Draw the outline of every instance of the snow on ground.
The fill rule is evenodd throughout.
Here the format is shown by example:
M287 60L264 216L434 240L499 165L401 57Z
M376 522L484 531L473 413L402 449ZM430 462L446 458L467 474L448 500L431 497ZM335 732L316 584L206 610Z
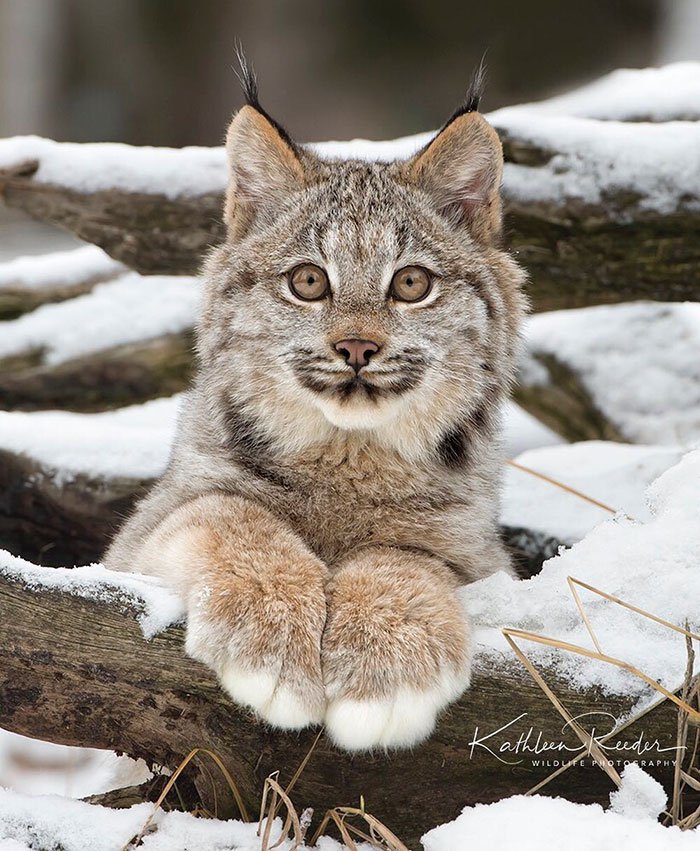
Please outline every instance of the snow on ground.
M52 252L38 256L21 256L0 265L0 289L22 289L37 290L49 287L61 287L78 286L96 279L114 277L127 271L125 266L109 257L102 249L94 245L86 245L75 249Z
M16 581L33 590L57 590L80 597L118 606L122 605L139 610L138 620L145 638L149 639L172 624L180 622L184 616L183 603L171 590L154 577L106 570L102 565L95 564L81 567L69 568L40 567L0 549L0 575Z
M598 408L631 441L641 443L669 443L689 446L700 439L700 304L639 302L609 306L601 306L539 314L529 318L525 332L526 350L522 367L525 383L546 380L546 370L531 360L535 354L551 355L574 371Z
M47 304L14 320L0 324L0 359L35 350L43 350L45 363L55 364L110 347L151 339L165 334L181 332L193 326L198 309L200 290L198 278L186 276L144 276L130 272L113 281L97 285L91 292L56 304Z
M486 116L498 129L515 134L543 149L559 152L546 164L535 168L508 163L504 175L505 194L513 203L523 199L583 205L600 203L612 195L640 197L639 208L652 213L665 213L680 207L696 210L700 204L700 126L698 122L633 123L596 119L635 118L697 117L699 63L686 62L659 69L617 72L570 95L539 103L504 108ZM0 167L11 167L34 157L40 161L37 181L66 185L81 192L118 187L126 190L160 193L172 198L224 190L227 173L223 148L138 148L112 143L83 144L59 143L36 137L18 137L0 140ZM432 136L429 132L410 137L382 142L361 141L316 143L311 148L322 156L382 160L409 157ZM622 221L629 217L622 203L616 211Z
M568 93L542 101L505 108L510 113L520 110L528 114L569 116L595 119L637 122L644 121L660 122L678 120L696 121L700 119L700 62L684 61L670 64L660 68L630 69L618 69L589 84ZM492 114L497 116L506 110L502 110Z
M602 441L588 441L526 451L517 457L516 462L559 481L638 520L646 520L651 516L644 494L648 486L661 474L680 460L683 451L677 447L629 445ZM500 520L504 525L522 527L545 533L567 544L576 542L611 515L604 510L518 469L507 467Z
M655 779L648 774L636 763L631 762L625 766L621 776L622 783L620 788L610 794L611 810L616 813L634 818L649 818L655 821L664 811L668 802L668 796L663 786Z
M94 477L147 479L159 476L165 469L174 437L180 395L169 398L158 399L112 411L90 414L59 411L19 412L0 411L0 448L32 458L54 473L57 482L66 482L78 473Z
M71 798L79 798L145 782L153 776L143 760L134 760L127 756L117 756L114 752L87 748L71 747L33 739L0 729L0 787L8 787L18 792L35 795L56 794Z
M135 805L128 809L113 809L53 796L28 796L0 788L0 850L30 849L37 851L59 848L63 851L118 851L138 833L153 811L153 805L149 803ZM199 818L178 811L166 812L159 810L153 819L154 831L147 833L139 847L147 851L259 851L262 842L257 835L258 822L250 823ZM341 844L325 836L316 847L318 851L341 851ZM270 846L274 845L280 835L282 821L276 818L272 828ZM291 851L294 842L285 839L278 847L282 851ZM13 840L15 845L2 845ZM360 845L358 851L368 846Z
M646 491L652 517L641 521L618 516L600 523L580 542L546 562L540 574L526 581L517 581L498 573L461 590L476 627L479 652L495 660L505 651L512 659L500 631L505 626L520 628L593 649L593 645L568 590L566 576L572 576L678 625L688 622L698 632L700 622L697 604L700 594L700 450L694 450L660 476ZM589 618L605 653L633 664L669 688L676 688L682 681L686 663L684 636L630 612L586 591L581 591ZM606 691L649 698L642 681L616 667L524 641L520 644L532 659L551 665L574 684L585 688L597 683Z
M560 798L514 796L489 805L466 807L454 821L433 829L423 837L424 851L459 851L487 848L491 851L542 851L546 849L560 849L566 851L689 851L700 847L700 838L695 830L683 832L678 828L668 828L648 818L640 819L629 818L595 805L576 804Z
M563 438L544 425L513 402L509 401L505 405L504 428L504 438L505 450L508 457L512 458L530 449L535 449L540 447L558 445L564 443Z

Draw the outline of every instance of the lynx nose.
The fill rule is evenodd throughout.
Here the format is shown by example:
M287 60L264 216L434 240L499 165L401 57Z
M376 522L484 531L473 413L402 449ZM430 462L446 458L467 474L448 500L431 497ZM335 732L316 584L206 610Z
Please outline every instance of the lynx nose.
M379 351L380 346L374 342L369 340L351 338L338 341L334 346L335 350L345 358L346 363L352 367L358 374L360 369L368 364L371 357Z

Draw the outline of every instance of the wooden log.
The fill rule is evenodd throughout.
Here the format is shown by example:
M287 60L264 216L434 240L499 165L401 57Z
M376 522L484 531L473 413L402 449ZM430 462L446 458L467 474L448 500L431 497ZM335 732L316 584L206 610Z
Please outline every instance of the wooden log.
M606 440L626 443L628 439L597 405L575 371L549 353L537 352L532 355L536 361L545 368L548 377L546 382L529 383L522 377L513 390L514 398L520 406L547 426L570 442L590 440Z
M33 563L54 566L85 564L99 561L121 522L130 512L138 498L146 492L153 480L124 477L102 477L50 468L28 456L0 449L0 547ZM526 577L539 572L544 561L556 554L561 545L560 541L535 530L503 526L502 535L513 556L520 575Z
M700 299L700 217L697 198L685 197L677 210L662 214L653 211L642 192L636 194L625 188L607 191L600 204L585 204L568 199L553 201L523 198L510 190L507 176L503 191L507 213L506 228L511 245L531 276L529 291L536 311L647 299L679 301ZM196 274L207 248L223 239L222 194L182 195L174 199L158 193L132 192L118 188L87 193L34 179L38 161L28 161L0 175L0 186L5 203L60 226L101 247L112 256L143 273ZM501 128L506 159L515 168L534 170L546 167L556 152ZM536 174L528 178L536 184Z
M0 409L33 410L56 408L85 412L116 408L178 393L189 385L192 371L193 331L182 332L98 351L57 364L44 363L40 349L0 360Z
M315 729L291 735L263 726L227 698L208 669L183 654L183 629L175 626L145 641L136 619L141 604L125 595L112 603L76 596L77 591L50 589L20 576L0 572L0 726L13 732L71 745L114 749L173 769L194 746L215 750L233 775L251 814L257 811L264 777L279 769L282 784L287 783L313 744ZM317 820L330 806L358 804L362 795L368 811L382 820L415 850L422 832L457 816L463 806L524 792L553 771L553 766L534 763L565 757L563 752L517 753L502 747L533 730L527 740L532 749L539 740L577 745L576 737L562 730L562 720L542 692L513 660L505 659L496 666L478 661L470 690L441 718L432 738L410 751L350 755L337 750L322 735L291 796L298 808L313 806ZM545 789L580 802L605 802L613 784L602 771L586 760L584 766L568 770ZM630 706L630 698L575 689L545 670L548 681L575 717L583 713L625 713ZM190 809L200 803L212 811L217 797L219 816L236 816L227 787L218 775L195 764L189 773L196 794L183 802ZM666 748L675 745L676 719L668 705L661 705L618 737L632 742L639 735ZM663 766L646 769L667 783L673 771L667 758ZM600 735L609 728L608 716L585 717ZM636 759L635 754L618 749L610 752L611 759Z

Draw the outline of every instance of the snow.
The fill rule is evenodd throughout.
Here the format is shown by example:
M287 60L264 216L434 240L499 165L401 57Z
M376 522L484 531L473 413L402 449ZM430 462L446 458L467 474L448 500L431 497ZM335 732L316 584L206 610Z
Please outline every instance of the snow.
M21 256L0 265L0 289L19 289L38 290L49 287L78 286L96 279L103 279L120 275L126 272L126 267L111 258L99 247L92 245L86 245L75 249L53 252L37 256Z
M589 84L568 93L539 102L525 104L507 108L510 114L518 110L531 115L558 115L633 122L648 121L659 122L677 120L700 120L700 62L692 61L670 63L662 68L618 69Z
M640 197L638 209L652 214L669 212L677 208L698 209L700 193L700 122L672 121L668 118L698 118L700 63L684 62L658 69L620 70L569 95L547 101L504 108L486 116L498 129L515 134L546 150L559 151L544 165L536 168L508 163L504 173L505 197L516 203L520 200L566 203L572 211L605 202L611 195ZM59 143L31 136L0 140L0 167L11 167L34 157L41 162L35 180L63 185L81 192L113 188L163 194L170 198L224 191L227 174L224 148L138 148L112 143L83 144ZM348 157L369 160L405 159L425 144L432 136L431 132L395 140L377 142L362 140L310 144L310 148L325 158ZM622 202L610 213L624 222L632 216ZM665 123L626 122L619 119L651 118Z
M60 847L62 851L118 851L138 834L154 809L151 803L138 804L126 809L114 809L53 796L28 796L0 788L0 851L19 849L41 851ZM257 836L258 822L249 823L200 818L178 811L165 812L158 810L151 823L156 829L146 834L139 846L144 851L234 851L259 851L262 840ZM340 843L325 836L316 847L318 851L341 851ZM275 845L283 824L278 817L273 824L270 846ZM291 851L295 844L288 838L277 847L282 851ZM360 844L357 849L368 847Z
M479 805L465 808L456 820L429 831L422 839L424 851L462 851L485 848L491 851L542 851L546 849L561 849L565 851L599 851L604 848L622 851L693 851L700 846L700 838L694 830L684 832L675 827L665 827L648 819L634 819L609 811L605 811L598 805L580 805L558 798L514 796L489 805Z
M143 760L134 760L127 756L117 756L114 752L87 748L70 747L34 739L0 729L0 786L10 787L15 791L30 794L58 794L68 797L79 798L145 782L153 776Z
M533 114L515 108L512 112L500 111L489 116L495 127L546 151L555 152L544 166L530 166L506 163L504 171L504 195L514 205L525 202L530 210L536 202L558 206L560 217L567 208L571 218L585 217L586 208L604 206L611 218L623 223L638 219L640 212L649 216L670 214L676 211L697 211L700 207L700 124L691 122L669 122L658 124L603 122L582 118Z
M546 446L558 445L564 443L562 438L510 400L505 406L504 425L504 443L507 456L512 458L528 450Z
M621 776L622 784L618 790L613 791L610 795L611 811L621 815L639 819L649 818L655 821L667 806L667 795L662 785L643 770L637 763L632 762L625 766Z
M0 326L0 359L40 349L47 364L56 364L103 349L183 331L193 326L198 309L200 290L198 278L184 276L142 276L136 273L128 273L113 281L97 285L91 292L56 304L46 304L27 314Z
M59 411L19 412L0 411L0 448L32 458L52 473L57 483L62 484L78 474L92 477L149 479L158 477L165 469L174 437L180 395L102 413L86 414Z
M516 462L553 478L605 504L639 520L649 519L650 513L644 495L646 489L659 475L679 461L683 453L680 448L663 446L637 446L601 441L588 441L574 444L549 447L527 451L517 457ZM610 515L604 510L518 469L507 467L500 522L506 525L540 531L568 544L578 541Z
M39 167L34 177L38 182L59 184L77 191L91 192L119 188L134 192L158 192L171 199L184 195L198 195L221 191L225 184L227 172L224 148L185 147L180 149L149 147L136 147L120 143L61 143L35 136L21 136L0 140L0 168L9 168L30 160L39 160Z
M502 627L520 628L593 649L590 638L568 590L566 576L572 576L680 626L687 620L691 629L699 630L697 604L700 590L700 450L694 450L660 476L647 490L651 517L637 521L620 515L597 525L583 540L546 562L540 574L521 582L499 573L464 588L461 593L477 629L477 642L482 661L503 659L504 650L513 659L500 632ZM605 653L631 663L669 688L676 688L683 679L686 663L684 636L585 591L581 592L589 619ZM616 667L521 640L521 646L532 659L551 666L574 685L584 688L597 684L606 692L649 698L649 691L642 681Z
M525 335L526 352L521 370L524 383L538 383L547 378L542 366L532 362L537 355L551 355L574 371L598 408L630 441L649 444L660 443L691 445L700 440L700 303L673 304L641 302L609 306L601 306L539 314L528 319Z
M138 574L109 571L99 564L70 568L42 567L32 564L5 551L0 549L0 575L20 583L32 590L54 590L111 605L122 606L139 609L138 620L145 638L149 639L173 624L181 622L184 617L184 607L181 599L156 578Z

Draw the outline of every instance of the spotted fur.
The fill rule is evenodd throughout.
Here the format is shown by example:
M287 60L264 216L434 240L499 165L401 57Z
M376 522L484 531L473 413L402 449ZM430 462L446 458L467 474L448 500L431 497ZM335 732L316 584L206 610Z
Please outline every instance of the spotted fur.
M524 304L521 269L500 245L502 153L497 136L478 112L475 93L425 148L406 162L325 161L293 142L259 105L254 77L244 71L249 102L234 117L227 136L231 179L225 213L229 239L212 253L205 266L206 290L197 332L198 376L186 399L169 469L114 541L105 559L110 567L161 575L183 595L189 612L188 650L213 668L232 697L274 725L296 728L323 721L339 746L355 749L411 745L431 732L437 712L466 688L469 675L469 627L455 591L459 585L510 567L497 530L498 496L503 457L499 439L500 410L511 383ZM434 274L433 288L423 303L397 303L389 294L393 272L406 265L420 265ZM287 273L302 262L325 268L332 294L320 302L302 302L291 294ZM381 349L357 376L334 348L334 342L350 337L373 340Z

